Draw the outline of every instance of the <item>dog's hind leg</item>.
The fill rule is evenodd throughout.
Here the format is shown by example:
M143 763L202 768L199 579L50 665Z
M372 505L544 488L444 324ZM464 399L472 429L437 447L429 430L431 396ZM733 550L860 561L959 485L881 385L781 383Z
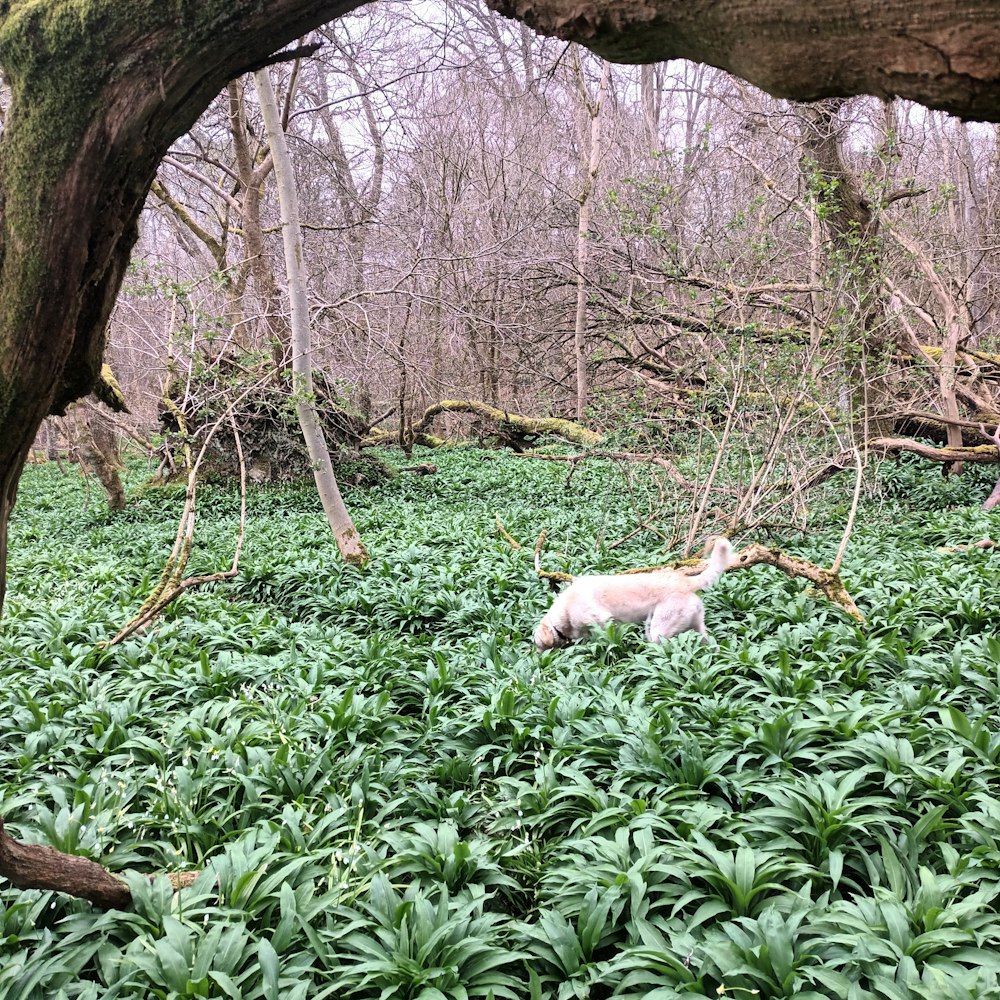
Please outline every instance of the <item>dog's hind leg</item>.
M672 594L659 603L646 623L645 633L648 640L652 642L659 642L688 630L698 631L704 640L708 640L708 633L705 625L703 602L694 594Z

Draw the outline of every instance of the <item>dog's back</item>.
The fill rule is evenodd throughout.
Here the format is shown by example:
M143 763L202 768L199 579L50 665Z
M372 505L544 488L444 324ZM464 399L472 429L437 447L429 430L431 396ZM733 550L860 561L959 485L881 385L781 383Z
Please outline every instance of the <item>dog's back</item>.
M566 645L582 637L589 627L614 621L646 624L646 635L655 641L688 629L705 632L700 600L694 596L697 591L713 585L734 560L731 542L721 537L716 540L706 569L698 574L689 576L674 570L618 575L593 575L577 577L568 588L556 597L552 606L535 629L533 638L536 646L543 649ZM662 621L653 627L657 609L664 604Z

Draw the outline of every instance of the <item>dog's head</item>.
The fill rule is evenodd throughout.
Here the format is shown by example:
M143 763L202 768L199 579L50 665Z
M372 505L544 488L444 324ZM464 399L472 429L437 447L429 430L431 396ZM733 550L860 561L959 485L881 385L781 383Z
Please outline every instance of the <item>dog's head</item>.
M540 651L564 646L568 644L569 640L561 633L550 625L543 619L536 627L534 631L533 637L536 648Z

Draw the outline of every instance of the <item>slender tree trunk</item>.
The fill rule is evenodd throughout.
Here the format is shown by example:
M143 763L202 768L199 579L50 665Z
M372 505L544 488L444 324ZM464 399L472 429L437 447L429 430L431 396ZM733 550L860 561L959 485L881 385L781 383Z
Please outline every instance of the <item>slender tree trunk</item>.
M972 333L972 318L962 292L956 289L939 274L933 262L921 246L895 227L888 227L888 231L904 249L911 253L927 287L937 299L942 311L944 321L940 355L937 362L941 412L947 419L947 443L949 448L961 448L964 444L956 391L956 357L959 345L967 341ZM962 469L962 462L955 462L945 467L945 474L959 474Z
M640 95L648 141L651 149L656 149L659 145L659 127L661 114L663 93L663 65L644 64L640 68Z
M809 277L812 288L810 292L810 314L809 319L810 347L813 352L819 351L823 325L820 318L825 314L825 297L821 289L823 280L822 225L815 194L810 193L807 204L810 229Z
M586 363L587 294L589 258L589 232L592 209L592 195L599 168L601 151L601 107L604 101L610 75L610 64L604 60L597 96L593 103L589 99L582 67L577 53L576 69L581 98L590 120L590 146L582 189L578 197L579 207L576 251L577 285L574 337L574 350L576 374L576 420L584 420L589 392Z
M1000 480L999 478L991 493L982 506L983 511L989 511L1000 505ZM991 436L991 439L1000 452L1000 426L999 424ZM983 434L987 433L984 426L982 428Z
M283 241L290 306L293 388L297 414L312 464L319 496L342 557L353 565L362 565L368 560L368 554L343 500L334 474L328 446L315 408L311 368L311 336L307 296L302 258L303 252L297 193L294 174L269 74L266 69L255 72L254 80L272 156L281 212Z
M257 341L250 344L255 347L268 346L278 370L287 369L286 351L291 339L287 321L280 304L280 294L270 259L265 250L264 232L260 215L265 180L273 169L273 153L256 164L247 137L247 125L244 104L243 85L241 81L230 81L227 88L229 107L230 126L241 193L241 216L245 258L263 314L259 326Z

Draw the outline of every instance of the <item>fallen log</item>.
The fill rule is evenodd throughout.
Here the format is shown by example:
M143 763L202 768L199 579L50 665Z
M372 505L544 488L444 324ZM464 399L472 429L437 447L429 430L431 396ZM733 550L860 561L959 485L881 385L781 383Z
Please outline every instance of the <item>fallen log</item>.
M451 412L471 413L493 422L503 431L509 431L517 435L539 436L544 435L554 435L576 444L587 447L596 446L602 442L604 436L570 420L553 417L530 417L498 408L477 400L442 400L426 409L421 417L413 426L414 434L425 433L435 417L442 413Z
M398 430L386 430L374 428L359 442L362 448L384 446L389 447L396 446L399 442L399 435ZM443 448L451 446L457 443L426 433L413 433L412 444L430 448Z
M973 349L960 349L955 352L955 370L957 375L979 378L985 381L1000 381L1000 354L981 351ZM920 344L919 348L922 354L934 363L940 363L944 348ZM901 354L896 358L902 365L918 363L921 359L910 354Z
M912 453L928 460L943 463L966 462L982 464L994 464L1000 462L1000 449L993 445L981 445L957 447L937 447L905 438L880 437L865 442L859 450L886 456L903 453ZM804 492L824 482L838 473L856 467L855 450L851 448L829 460L798 487L800 492Z
M918 410L900 410L888 415L892 422L892 437L927 438L939 444L946 445L949 426L956 426L968 431L979 431L983 422L992 423L1000 421L1000 413L991 412L978 414L976 419L950 419L936 413Z
M11 837L6 832L3 819L0 817L0 876L19 889L53 890L86 900L103 909L128 909L131 904L131 894L127 884L94 861L78 856L65 854L47 845L26 844ZM192 884L199 873L195 872L164 873L176 889Z
M947 463L958 461L991 464L1000 463L1000 454L994 445L974 445L958 447L935 447L905 438L880 437L867 441L862 449L872 452L879 452L885 455L909 452L932 461Z

